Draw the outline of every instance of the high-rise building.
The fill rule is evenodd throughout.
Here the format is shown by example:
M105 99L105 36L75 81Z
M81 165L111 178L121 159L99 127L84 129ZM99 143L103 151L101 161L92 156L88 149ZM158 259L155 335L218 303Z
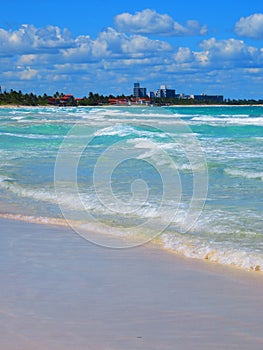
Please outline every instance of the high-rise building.
M142 98L147 96L146 92L146 88L144 88L140 87L140 83L136 82L138 83L134 83L133 95L137 98L143 97Z
M156 93L156 97L163 98L174 98L175 96L175 90L173 89L167 89L166 85L162 85L161 84L160 89L158 89Z

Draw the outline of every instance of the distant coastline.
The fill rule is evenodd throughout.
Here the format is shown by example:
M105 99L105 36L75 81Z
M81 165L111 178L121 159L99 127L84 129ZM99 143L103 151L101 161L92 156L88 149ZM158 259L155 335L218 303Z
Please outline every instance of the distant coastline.
M148 108L155 107L168 107L185 108L208 107L245 107L251 106L252 107L263 107L263 103L261 104L199 104L191 105L193 104L186 105L188 104L182 105L183 104L162 105L160 106L156 105L152 106L134 105L112 105L108 104L100 105L92 105L84 106L80 105L76 106L64 106L70 108L74 107L79 108L86 108L91 107L96 108L125 108L129 107L131 108L150 107ZM7 108L11 109L20 108L33 108L31 109L40 108L46 108L44 107L51 108L55 108L53 109L61 108L61 106L43 105L33 105L35 106L27 105L19 105L9 104L1 105L0 103L0 109L7 109Z
M126 96L122 95L118 96L109 95L109 96L100 95L96 93L89 92L88 97L76 98L71 94L66 94L57 92L52 96L50 96L45 93L42 95L36 95L32 93L23 93L20 91L16 91L11 89L10 92L0 92L0 107L5 108L32 107L55 106L53 107L96 106L102 107L117 106L173 106L194 106L192 107L201 106L226 106L230 105L239 106L243 105L248 106L248 105L252 106L263 105L263 99L256 100L254 99L226 99L222 102L217 101L217 102L209 100L209 96L205 99L205 94L203 100L191 98L175 98L153 97L155 98L146 97L142 98L133 96L134 95Z

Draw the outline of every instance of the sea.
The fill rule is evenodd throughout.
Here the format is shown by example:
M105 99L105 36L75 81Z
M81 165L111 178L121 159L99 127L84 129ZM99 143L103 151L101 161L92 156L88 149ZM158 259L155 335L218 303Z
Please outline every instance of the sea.
M70 226L73 234L79 235L95 244L112 249L133 248L151 242L161 249L165 249L189 258L200 259L249 270L263 271L263 106L122 106L100 107L34 107L0 108L0 217L52 225Z

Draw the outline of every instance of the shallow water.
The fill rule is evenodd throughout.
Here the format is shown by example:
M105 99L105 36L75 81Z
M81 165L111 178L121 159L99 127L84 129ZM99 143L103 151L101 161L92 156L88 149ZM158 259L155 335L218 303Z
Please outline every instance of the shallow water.
M256 270L263 269L263 227L262 222L263 170L262 165L263 143L263 106L247 106L227 107L181 107L159 108L146 107L76 108L0 108L0 187L2 216L8 214L33 221L60 222L64 217L80 235L102 245L110 245L101 238L100 232L125 238L120 247L142 244L155 237L162 245L183 255ZM97 234L91 238L88 233L91 229Z

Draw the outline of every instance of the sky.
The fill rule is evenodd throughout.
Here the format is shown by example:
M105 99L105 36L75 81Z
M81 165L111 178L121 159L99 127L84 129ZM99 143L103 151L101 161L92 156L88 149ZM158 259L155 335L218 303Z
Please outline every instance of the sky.
M97 1L79 0L72 1L64 0L13 0L1 2L0 21L0 86L7 91L11 89L40 94L46 93L52 96L55 92L72 93L76 97L88 96L89 92L107 95L132 95L134 82L138 82L149 91L155 91L163 84L177 93L219 95L232 99L263 99L263 0L186 0L156 0L134 1L104 0Z

